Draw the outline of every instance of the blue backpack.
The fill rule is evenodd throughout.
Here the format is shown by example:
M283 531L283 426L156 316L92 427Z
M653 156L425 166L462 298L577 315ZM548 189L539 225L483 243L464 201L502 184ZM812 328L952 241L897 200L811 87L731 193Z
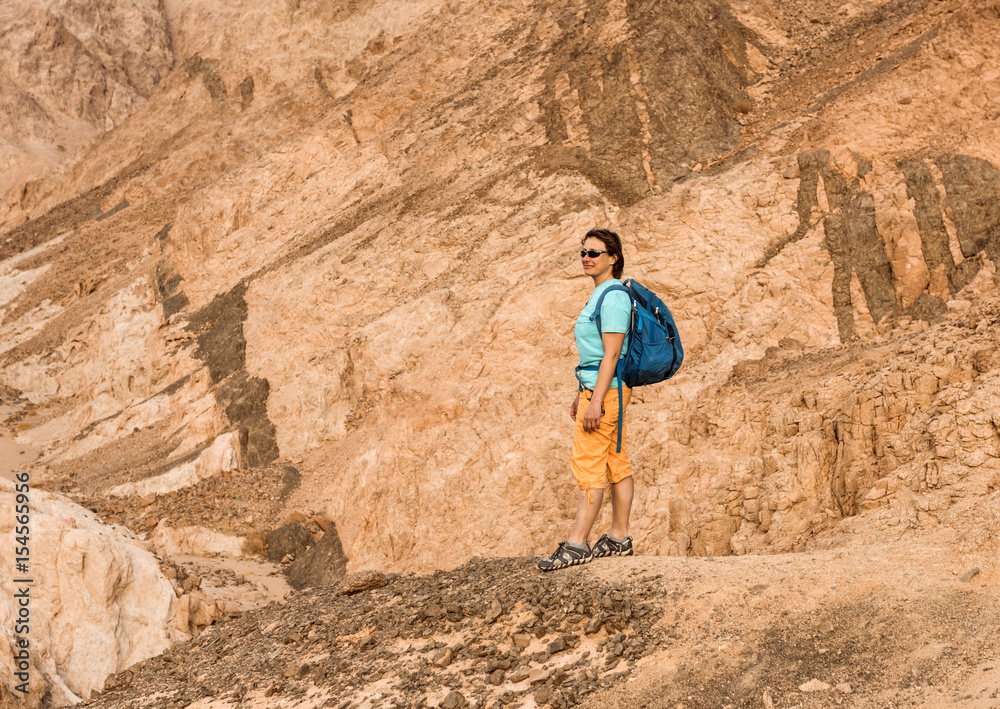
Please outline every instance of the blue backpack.
M683 360L683 350L674 320L667 306L651 291L632 279L627 279L623 284L609 287L602 293L597 302L591 320L596 322L598 333L602 336L600 312L603 301L607 294L616 291L627 292L632 304L632 316L628 333L630 341L629 347L624 356L619 358L616 368L617 380L631 388L660 382L670 378L679 370ZM621 451L621 413L619 413L617 452ZM600 365L590 365L576 370L598 370ZM619 412L622 412L622 387L619 386Z

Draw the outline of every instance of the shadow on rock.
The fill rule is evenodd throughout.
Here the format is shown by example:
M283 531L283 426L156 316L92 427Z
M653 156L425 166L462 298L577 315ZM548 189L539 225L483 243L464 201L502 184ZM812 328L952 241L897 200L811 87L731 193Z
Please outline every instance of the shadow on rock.
M284 571L289 584L297 590L308 587L318 587L336 583L345 576L348 559L344 553L335 524L331 524L321 539L300 556Z

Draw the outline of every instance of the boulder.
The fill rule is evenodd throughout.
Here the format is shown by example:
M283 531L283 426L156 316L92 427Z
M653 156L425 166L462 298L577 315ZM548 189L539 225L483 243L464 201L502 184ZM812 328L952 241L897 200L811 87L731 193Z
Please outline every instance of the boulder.
M331 522L328 529L320 540L292 563L285 572L289 584L296 589L328 585L338 582L345 574L348 560L344 552L335 524Z
M344 595L351 595L365 591L383 587L388 584L388 579L384 574L376 570L362 570L347 575L343 579L340 585L340 593Z
M106 677L165 650L173 642L190 636L171 627L179 604L169 581L162 573L154 556L136 539L105 525L92 513L60 495L34 490L29 493L30 519L29 559L26 570L13 575L5 573L0 581L0 683L0 698L17 683L12 672L18 637L29 640L31 684L45 689L31 694L39 698L49 691L53 705L73 703L102 687ZM17 501L14 483L0 478L0 509L13 510ZM0 538L14 538L16 517L0 515ZM0 545L0 564L6 569L15 569L11 543ZM15 593L28 593L27 616L15 602ZM15 635L15 621L28 620L28 632Z
M313 544L313 537L303 525L297 522L285 525L270 532L266 535L267 551L267 559L274 563L279 563L287 556L297 557Z

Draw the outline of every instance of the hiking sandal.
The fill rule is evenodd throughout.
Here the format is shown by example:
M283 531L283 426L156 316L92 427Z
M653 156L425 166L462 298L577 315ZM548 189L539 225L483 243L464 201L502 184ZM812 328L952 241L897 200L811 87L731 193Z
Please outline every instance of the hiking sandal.
M617 542L605 533L595 544L592 550L593 558L599 558L609 556L632 556L634 553L632 539L631 537L627 537L624 542Z
M575 548L569 546L568 542L564 541L559 546L555 552L550 556L539 561L537 567L543 571L549 571L564 568L568 566L578 565L587 563L593 560L594 556L588 545L587 550L582 550Z

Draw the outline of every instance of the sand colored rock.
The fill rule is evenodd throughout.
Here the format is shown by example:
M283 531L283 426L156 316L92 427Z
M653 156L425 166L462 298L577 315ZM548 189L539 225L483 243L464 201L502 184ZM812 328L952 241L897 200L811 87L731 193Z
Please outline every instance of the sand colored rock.
M178 599L177 611L172 624L172 630L179 634L196 636L220 617L222 611L217 602L208 599L205 593L199 590L195 590L190 593L184 594Z
M173 527L160 523L152 530L150 541L154 548L163 556L224 554L235 557L241 556L244 552L245 538L228 535L198 526Z
M340 588L340 592L345 595L352 595L356 593L383 587L388 583L386 576L380 572L371 569L354 572L346 576L341 583Z
M825 691L831 689L830 685L817 679L811 679L799 686L800 691L805 692L810 692Z

